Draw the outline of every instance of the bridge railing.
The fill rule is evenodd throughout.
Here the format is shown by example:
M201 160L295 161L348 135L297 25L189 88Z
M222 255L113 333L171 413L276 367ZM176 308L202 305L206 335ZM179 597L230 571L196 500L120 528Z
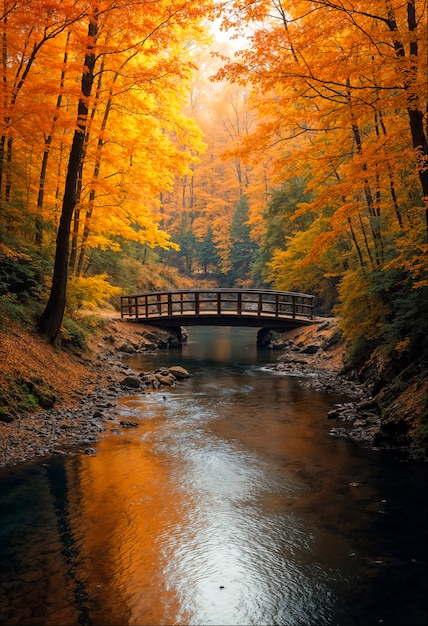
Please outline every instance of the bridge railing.
M212 315L266 316L276 318L285 317L314 319L314 295L292 292L234 289L201 289L197 290L178 290L166 292L153 292L121 296L121 319L144 319L172 317L179 317L185 315L195 316Z

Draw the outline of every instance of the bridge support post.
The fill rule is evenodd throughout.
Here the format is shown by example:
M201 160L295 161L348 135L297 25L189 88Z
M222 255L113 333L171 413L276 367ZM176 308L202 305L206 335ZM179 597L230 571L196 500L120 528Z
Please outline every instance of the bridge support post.
M274 348L274 342L277 341L282 333L287 331L287 329L280 329L264 328L260 328L257 334L257 348L264 349Z
M187 339L187 333L183 327L179 326L163 326L161 327L165 329L172 333L177 339L180 344L186 343Z

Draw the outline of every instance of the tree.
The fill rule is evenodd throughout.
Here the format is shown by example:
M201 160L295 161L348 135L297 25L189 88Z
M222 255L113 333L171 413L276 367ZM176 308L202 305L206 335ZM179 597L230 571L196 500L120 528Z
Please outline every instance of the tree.
M231 234L232 217L242 194L247 194L249 206L248 223L253 241L260 242L263 235L263 222L260 214L266 207L268 195L267 191L269 171L266 158L258 167L251 166L241 157L228 158L227 154L237 148L241 140L255 128L257 114L249 107L248 90L238 85L224 85L220 87L208 78L218 69L218 61L202 54L198 57L199 69L193 80L188 109L203 131L206 149L199 154L199 159L192 166L192 176L177 180L172 193L163 195L163 223L177 242L181 242L182 219L185 214L187 227L193 232L198 242L212 241L216 251L219 274L227 274L230 270ZM173 253L168 256L169 262L176 263L180 255ZM200 253L196 253L200 261Z
M87 245L118 246L117 235L149 245L169 245L169 236L158 229L155 213L156 194L171 183L175 171L186 171L192 158L182 148L183 138L195 134L195 125L178 113L182 91L180 80L185 81L192 65L188 59L184 62L182 39L185 32L198 34L197 25L205 9L197 2L157 3L143 2L137 16L131 15L128 4L96 5L92 14L82 80L82 92L79 99L77 121L70 153L57 240L53 280L49 299L38 325L39 331L53 342L57 340L64 312L69 260L69 242L71 225L74 214L71 266L81 272ZM120 114L125 110L146 120L143 129L129 122L131 115L122 122ZM108 198L109 211L93 211L102 191ZM132 205L141 200L141 189L148 191L149 200L136 212ZM107 122L115 116L119 123L106 142ZM99 81L96 96L92 94L96 63L100 63L98 69ZM141 181L135 171L135 164L146 169L146 180ZM86 171L89 161L93 164L92 176L87 182ZM83 228L80 216L85 202L86 208ZM81 237L80 259L77 265L77 248ZM107 142L110 160L105 159ZM101 182L101 166L105 177Z
M211 271L217 271L220 263L220 257L216 248L213 236L213 231L211 225L209 225L203 240L198 242L197 249L197 258L206 276L211 267Z
M69 157L60 222L57 237L54 270L49 300L38 322L38 331L54 344L57 340L66 305L66 292L68 272L70 228L76 202L77 184L84 154L84 148L88 117L88 100L90 96L94 79L95 55L95 47L98 30L98 10L95 8L88 21L87 46L83 67L81 82L81 96L78 103L76 123L77 127L75 131Z
M23 93L27 90L36 66L36 62L45 48L64 33L72 25L85 17L87 7L85 2L80 3L55 1L49 4L38 0L31 0L27 2L15 2L5 11L1 21L2 37L2 97L0 101L0 218L0 241L3 237L2 226L6 221L11 222L10 215L14 213L13 199L13 178L15 154L14 145L15 138L20 136L20 131L25 128L27 115L31 107L23 99ZM42 88L40 82L35 94L39 95Z
M225 26L252 25L247 45L233 59L224 57L225 64L216 77L251 87L251 97L260 114L257 130L244 138L234 155L258 155L275 148L276 171L285 181L303 172L308 181L305 190L312 198L298 204L292 217L294 223L302 216L312 216L308 223L290 234L282 245L272 251L271 271L268 276L276 286L286 288L296 275L307 277L307 284L322 291L322 283L331 277L339 288L340 307L336 310L344 315L346 331L355 329L351 338L355 340L362 314L379 341L385 336L397 309L397 291L390 288L392 276L400 276L407 289L423 289L427 279L422 259L426 257L427 149L422 119L426 108L427 45L426 34L426 16L422 2L387 1L343 3L332 0L299 0L286 7L280 0L243 3L238 0L223 5ZM357 293L360 306L348 306ZM409 302L422 302L409 294Z
M228 275L228 279L231 284L244 284L248 281L251 281L251 273L252 265L255 259L255 254L257 247L251 240L250 231L248 224L249 210L248 201L246 197L242 196L233 215L230 234L231 246L230 259L231 269Z

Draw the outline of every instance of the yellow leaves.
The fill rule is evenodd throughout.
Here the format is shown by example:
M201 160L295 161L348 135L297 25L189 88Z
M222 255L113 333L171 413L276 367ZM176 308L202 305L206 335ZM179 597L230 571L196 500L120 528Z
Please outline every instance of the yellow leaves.
M120 295L121 289L110 284L108 280L108 274L103 274L86 277L78 277L74 276L70 278L67 288L67 311L70 316L78 310L84 308L92 310L106 305L108 301L115 297Z
M30 263L32 259L29 255L22 252L19 252L9 247L1 241L0 244L0 255L1 255L10 260L15 262L19 262L20 260L25 261L30 261Z
M337 240L337 234L333 231L327 231L323 232L316 236L312 243L311 248L306 257L305 262L306 266L320 261L326 250L333 247L333 245Z
M364 274L361 270L348 272L342 279L339 285L340 309L341 324L344 336L349 342L354 343L358 338L363 337L369 341L381 336L382 332L382 327L386 320L389 312L387 305L381 298L379 294L370 293L370 281L369 276Z
M273 252L272 260L269 264L270 271L269 276L269 280L273 281L277 289L293 289L303 291L305 290L304 284L306 281L308 285L305 289L309 289L315 275L314 268L307 263L307 256L312 247L314 240L318 234L317 229L309 229L307 230L298 232L292 237L287 238L285 242L285 250L277 250ZM320 264L317 268L316 273L322 272L322 268Z
M428 245L425 240L425 232L422 225L422 227L410 229L397 238L395 242L396 248L394 256L385 266L386 271L402 270L411 277L413 284L413 289L422 289L428 285Z
M119 238L153 247L177 248L161 224L160 209L163 195L172 190L176 176L188 176L205 147L200 129L184 111L187 104L189 81L195 66L191 48L203 35L200 24L211 4L211 0L140 2L137 9L123 0L113 3L96 3L101 16L97 39L90 42L96 55L95 80L91 95L86 101L89 109L86 140L72 240L75 257L90 253L91 248L120 250ZM93 10L80 2L35 0L31 3L32 15L29 21L26 7L18 2L7 22L2 23L5 61L4 96L0 104L0 126L3 122L4 146L11 137L10 154L0 166L8 167L8 181L14 201L6 204L8 223L27 232L27 238L33 237L34 223L44 230L43 244L52 245L53 229L57 228L71 142L76 126L76 111L80 93L82 66L88 43L87 20L76 20L79 11ZM44 32L49 37L37 51L37 62L30 65L18 92L14 81L25 69L19 59L26 59ZM57 7L49 20L50 30L46 32L46 19L52 6ZM70 30L60 29L60 24L70 24ZM51 29L56 19L58 32ZM46 167L42 180L41 171L43 163Z
M304 144L297 149L303 157L299 159L295 151L290 160L302 168L304 154L317 182L320 159L327 159L348 186L342 195L356 197L358 192L365 193L367 185L381 186L382 191L388 188L392 170L397 178L404 173L409 178L409 164L414 167L407 110L410 102L419 104L421 112L425 110L423 103L426 97L426 37L418 33L424 22L419 15L413 28L409 23L404 6L392 3L387 14L385 2L373 2L366 8L318 1L316 10L311 10L312 4L306 0L296 0L284 10L280 3L230 3L230 21L235 24L237 16L246 23L253 23L254 33L251 37L251 44L236 60L232 60L223 68L221 77L242 83L252 84L261 120L257 130L242 142L238 153L259 154L268 148L301 136ZM284 152L278 149L277 158L283 169L292 169L292 163L283 164ZM355 145L355 129L359 129L363 150ZM416 39L421 44L418 54L410 46ZM403 54L398 54L393 42L403 44ZM413 72L419 78L409 81L402 78ZM391 29L392 19L397 25L395 34ZM409 58L413 66L410 72ZM262 22L257 22L263 14Z

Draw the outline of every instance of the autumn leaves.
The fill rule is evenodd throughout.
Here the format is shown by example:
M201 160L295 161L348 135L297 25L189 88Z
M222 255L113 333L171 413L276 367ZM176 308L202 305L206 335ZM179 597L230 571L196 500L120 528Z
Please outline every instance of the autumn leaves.
M68 273L80 275L88 249L96 247L118 247L118 238L137 241L152 246L171 246L169 235L159 227L160 194L172 188L175 174L187 172L193 159L190 148L200 145L200 130L182 113L192 61L187 47L201 36L199 23L205 7L203 2L81 2L29 0L12 4L5 3L2 18L2 128L0 148L0 164L2 239L10 237L11 233L34 237L41 250L50 250L56 238L56 253L52 288L48 304L39 324L40 331L54 341L58 334L65 305L65 293Z
M422 260L426 252L426 213L428 194L426 119L427 60L426 15L423 2L363 1L349 3L332 0L242 3L237 0L224 22L238 27L240 19L255 24L249 45L234 59L227 61L220 71L221 78L252 86L251 102L259 114L258 129L248 136L233 154L243 157L269 149L278 181L282 185L267 213L268 231L263 245L271 253L264 276L278 288L312 290L329 306L339 301L338 311L344 318L344 328L348 338L385 339L385 328L392 346L395 332L411 335L413 331L404 325L406 307L413 308L419 326L425 299L426 275ZM269 226L269 218L281 222L282 242Z
M265 283L281 289L314 292L326 311L337 304L350 340L362 333L376 339L397 323L402 333L406 300L419 310L425 284L427 168L426 109L426 18L422 1L366 0L350 3L332 0L178 1L115 2L22 0L3 4L0 167L0 240L13 247L13 236L48 257L57 250L50 301L40 322L40 330L54 341L61 322L68 276L82 277L94 250L120 250L124 241L172 251L163 259L186 273L214 271L220 282L248 285ZM236 55L222 48L214 61L207 50L207 20L215 16L245 35Z

